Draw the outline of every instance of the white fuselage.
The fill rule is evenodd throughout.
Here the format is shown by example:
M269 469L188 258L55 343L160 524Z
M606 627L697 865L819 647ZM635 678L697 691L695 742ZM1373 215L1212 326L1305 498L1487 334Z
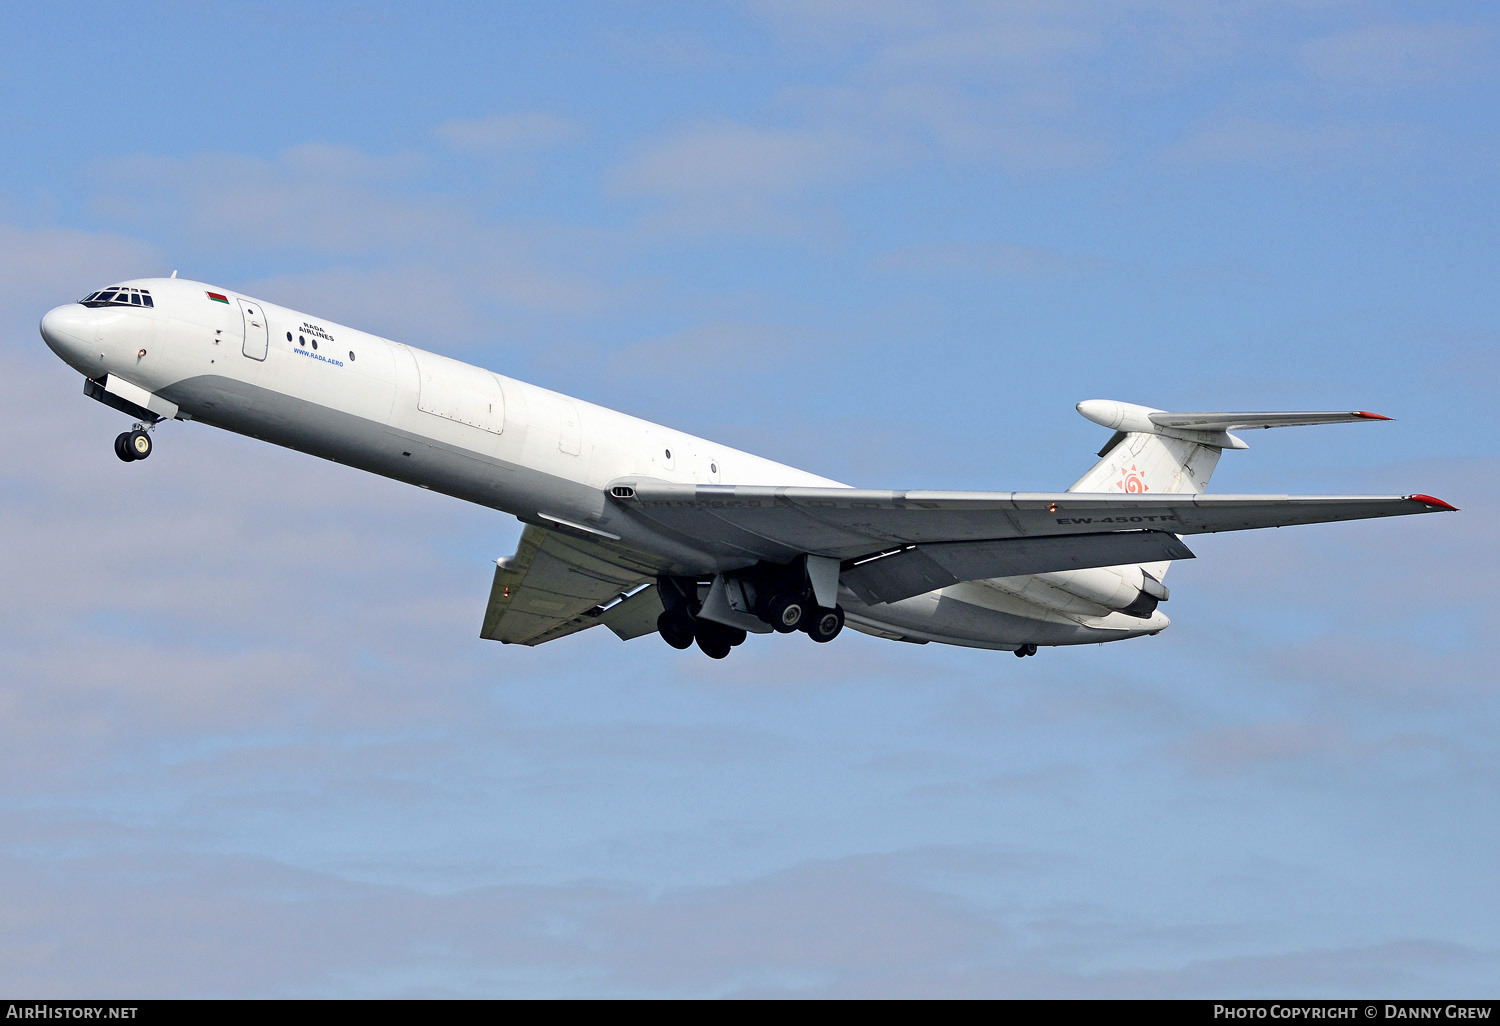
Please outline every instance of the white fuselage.
M599 531L655 558L665 574L704 575L741 569L746 561L655 529L607 500L608 482L625 477L742 485L838 485L823 477L470 365L227 290L188 280L152 278L121 283L150 291L153 306L62 306L45 315L42 335L58 355L89 379L123 381L178 407L178 418L197 420L511 513L526 522ZM1115 640L1159 631L1169 622L1159 612L1143 619L1112 611L1108 594L1119 574L1108 568L962 584L895 603L867 606L846 590L839 596L852 627L891 637L1007 649L1026 643L1058 645Z

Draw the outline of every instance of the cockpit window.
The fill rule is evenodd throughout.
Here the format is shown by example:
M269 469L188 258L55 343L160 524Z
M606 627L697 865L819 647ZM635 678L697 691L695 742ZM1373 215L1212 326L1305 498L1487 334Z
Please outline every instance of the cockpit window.
M78 302L87 307L99 307L113 305L154 307L149 290L133 288L117 288L103 290L93 293Z

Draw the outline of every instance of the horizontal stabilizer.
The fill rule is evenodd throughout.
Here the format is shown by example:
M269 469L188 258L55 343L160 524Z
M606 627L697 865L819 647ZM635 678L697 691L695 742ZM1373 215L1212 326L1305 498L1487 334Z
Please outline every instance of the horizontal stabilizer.
M1356 422L1368 420L1390 420L1391 418L1364 411L1342 412L1277 412L1231 413L1202 412L1184 413L1153 412L1149 416L1150 421L1158 427L1210 431L1318 425L1323 424Z
M1237 430L1390 420L1391 418L1365 411L1294 412L1170 412L1113 400L1087 400L1077 404L1078 411L1086 418L1122 435L1132 433L1163 435L1224 449L1248 448L1245 443L1229 432Z

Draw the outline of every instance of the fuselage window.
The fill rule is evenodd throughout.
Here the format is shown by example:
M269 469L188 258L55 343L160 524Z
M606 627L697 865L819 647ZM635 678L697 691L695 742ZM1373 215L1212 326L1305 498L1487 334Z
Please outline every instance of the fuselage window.
M311 343L311 348L316 351L318 348L318 344L316 339L313 339Z
M286 338L288 342L291 342L293 337L291 332L288 331L286 334Z
M304 336L300 335L297 338L297 344L300 346L305 346L306 344Z
M350 362L354 362L355 358L355 354L352 350L349 353L349 358Z

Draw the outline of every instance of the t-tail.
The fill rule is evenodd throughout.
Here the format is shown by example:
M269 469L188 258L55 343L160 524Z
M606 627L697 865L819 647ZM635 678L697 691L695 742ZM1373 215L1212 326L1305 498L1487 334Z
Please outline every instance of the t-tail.
M1098 453L1100 460L1067 490L1074 492L1165 494L1200 493L1205 490L1223 450L1249 448L1244 441L1231 432L1241 430L1387 420L1391 418L1364 411L1312 412L1170 412L1113 400L1087 400L1076 404L1082 416L1116 432ZM1159 581L1170 563L1143 564L1142 569Z

